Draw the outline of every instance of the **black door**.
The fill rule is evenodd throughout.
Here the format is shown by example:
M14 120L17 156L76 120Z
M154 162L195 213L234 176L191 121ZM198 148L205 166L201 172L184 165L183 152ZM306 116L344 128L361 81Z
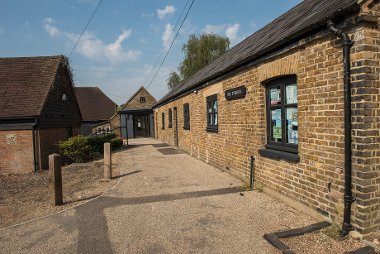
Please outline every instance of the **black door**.
M149 137L149 115L134 115L133 119L134 129L134 133L136 138L139 137Z

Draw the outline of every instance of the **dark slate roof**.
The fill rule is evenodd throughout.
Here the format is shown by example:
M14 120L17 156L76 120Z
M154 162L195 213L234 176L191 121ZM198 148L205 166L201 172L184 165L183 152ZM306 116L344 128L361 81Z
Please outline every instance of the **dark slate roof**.
M0 58L0 118L26 118L39 116L50 88L53 83L56 73L61 61L65 60L64 56L43 56L39 57L24 57Z
M75 93L82 116L82 121L90 121L107 120L115 114L116 110L116 104L108 97L97 87L75 87Z
M324 22L337 16L340 16L359 9L357 2L359 0L305 0L258 31L251 35L205 67L200 70L190 77L182 82L154 105L156 107L190 90L232 70L237 68L242 65L283 46L294 40L303 36L308 33L322 27L325 27Z

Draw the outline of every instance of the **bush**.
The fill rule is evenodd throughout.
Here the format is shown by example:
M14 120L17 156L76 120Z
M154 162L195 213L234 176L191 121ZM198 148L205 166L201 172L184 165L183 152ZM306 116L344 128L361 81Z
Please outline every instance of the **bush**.
M80 136L74 136L64 141L60 141L58 145L58 147L61 153L71 159L75 162L84 162L92 159L94 155L96 152L93 147L89 145L88 140L86 137Z
M111 144L111 148L112 150L117 149L123 146L123 140L118 138L114 139L113 138L110 142Z
M72 137L64 141L59 141L58 147L61 153L75 162L86 162L92 160L101 158L101 156L104 152L104 143L109 142L111 143L111 149L117 149L123 145L122 139L115 138L117 134L108 134L104 136L95 136L91 137L77 136Z
M103 154L104 152L104 143L108 142L112 143L111 142L116 136L116 134L114 134L110 133L112 134L107 134L103 136L93 136L88 138L88 142L90 146L94 148L94 150L98 152L99 154Z

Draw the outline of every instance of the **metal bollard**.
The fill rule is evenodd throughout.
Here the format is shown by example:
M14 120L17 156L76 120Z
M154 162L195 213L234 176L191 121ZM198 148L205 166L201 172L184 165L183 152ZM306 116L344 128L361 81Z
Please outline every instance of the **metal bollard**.
M62 184L61 163L61 155L57 154L52 154L50 155L49 156L49 173L52 193L51 194L52 203L56 206L64 204L63 203Z
M111 147L110 143L104 143L104 179L107 180L111 180L112 176L112 168L111 151Z

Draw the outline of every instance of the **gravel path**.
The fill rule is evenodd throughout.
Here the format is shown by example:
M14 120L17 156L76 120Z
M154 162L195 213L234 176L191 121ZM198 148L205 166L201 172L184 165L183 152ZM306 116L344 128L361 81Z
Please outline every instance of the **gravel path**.
M95 200L65 212L21 226L0 231L0 250L6 253L210 253L281 253L262 238L265 233L306 226L316 222L316 220L260 192L242 192L242 183L237 179L177 150L172 149L152 139L138 139L132 141L130 148L120 153L120 171L125 173L120 183L111 191ZM315 252L301 252L308 249L311 245L303 244L299 253L313 253ZM321 244L325 241L317 236ZM299 238L302 243L309 240ZM299 246L296 239L292 244ZM339 251L345 249L341 246Z

